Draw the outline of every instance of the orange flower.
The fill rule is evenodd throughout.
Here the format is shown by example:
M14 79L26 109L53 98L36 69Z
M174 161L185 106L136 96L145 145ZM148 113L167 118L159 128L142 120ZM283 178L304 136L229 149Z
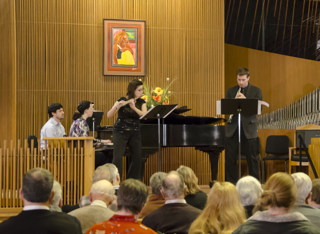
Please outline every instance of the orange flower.
M169 100L167 98L163 103L163 105L169 105Z
M146 95L145 95L140 98L147 102L148 100L148 96Z
M161 100L161 96L159 95L157 96L153 96L153 99L158 102L162 101Z

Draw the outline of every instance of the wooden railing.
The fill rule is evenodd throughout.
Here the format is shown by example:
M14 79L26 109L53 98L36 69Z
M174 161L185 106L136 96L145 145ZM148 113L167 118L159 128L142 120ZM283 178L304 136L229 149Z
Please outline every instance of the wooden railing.
M12 141L8 144L5 140L2 148L0 148L0 213L5 209L14 209L23 207L23 202L19 197L19 189L22 188L22 179L24 174L32 168L40 167L49 170L57 181L61 184L63 193L63 203L73 205L78 204L81 196L88 194L92 183L92 177L94 169L94 150L92 141L93 137L66 137L62 138L45 138L48 142L49 147L43 150L40 149L40 141L38 149L34 148L34 142L32 141L30 150L26 140L22 143L19 139L15 147Z
M311 141L311 145L309 145L309 153L314 165L316 171L319 176L320 174L320 138L312 138ZM314 180L315 176L309 164L309 175L312 180L313 178Z

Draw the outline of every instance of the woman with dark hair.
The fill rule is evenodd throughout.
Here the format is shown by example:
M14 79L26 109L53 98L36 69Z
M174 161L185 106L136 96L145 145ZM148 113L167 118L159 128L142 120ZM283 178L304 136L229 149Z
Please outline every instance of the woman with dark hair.
M127 177L128 178L140 179L141 156L141 145L140 122L139 118L147 112L146 104L144 100L140 98L143 94L143 83L135 78L129 83L127 91L127 95L118 99L110 110L107 114L108 118L112 117L116 113L118 112L118 117L114 125L113 132L113 144L114 148L113 155L113 161L112 163L116 165L119 171L120 177L122 176L122 158L124 154L126 146L128 146L130 151L131 161L128 172Z
M90 136L90 130L86 120L88 117L92 117L94 109L94 104L93 102L85 101L81 101L78 106L73 116L73 120L74 120L70 128L69 136L74 137L86 137ZM95 154L95 168L96 168L101 165L103 165L107 163L111 163L112 159L106 154L105 153L96 151ZM103 144L107 144L112 142L110 140L106 140L94 139L93 143L94 147L99 146Z

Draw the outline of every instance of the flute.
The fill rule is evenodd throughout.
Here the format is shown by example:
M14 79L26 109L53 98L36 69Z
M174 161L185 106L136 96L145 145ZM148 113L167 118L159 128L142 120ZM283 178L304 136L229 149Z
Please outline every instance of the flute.
M228 123L231 123L233 115L232 113L229 117ZM240 87L235 96L236 99L237 95L241 92L241 87Z

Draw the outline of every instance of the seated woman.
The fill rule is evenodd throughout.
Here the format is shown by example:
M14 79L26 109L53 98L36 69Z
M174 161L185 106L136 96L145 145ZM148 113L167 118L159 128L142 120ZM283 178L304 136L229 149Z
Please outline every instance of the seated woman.
M208 196L208 202L202 213L191 225L189 230L189 234L201 234L205 233L218 234L224 233L223 234L231 233L243 223L244 223L246 218L244 209L242 205L237 191L235 187L232 183L228 182L215 182Z
M246 176L237 181L236 188L239 194L240 198L242 204L246 210L247 218L252 216L252 211L258 201L260 196L263 191L260 183L257 179L251 176Z
M235 234L242 233L258 233L262 234L267 233L284 233L288 234L299 233L320 233L316 226L309 221L305 216L298 212L290 212L291 208L295 202L297 195L297 187L293 179L288 173L278 172L271 176L266 183L264 192L262 193L258 203L255 208L254 211L258 208L268 207L268 211L258 211L236 230L234 232Z
M177 171L183 178L187 187L187 193L185 197L186 202L190 205L196 208L203 210L206 204L207 200L207 194L200 190L200 189L198 185L198 179L192 169L186 166L181 165L177 170Z
M86 137L90 136L90 130L88 124L87 125L86 120L88 117L92 117L94 109L93 105L95 104L93 102L85 101L81 101L78 106L76 111L73 116L73 120L74 120L70 128L69 136L72 137ZM112 162L112 157L109 156L103 152L100 152L96 151L95 154L95 168L96 168L101 165ZM112 142L110 140L106 140L94 139L93 144L94 148L95 146L99 146L102 144L107 144Z

